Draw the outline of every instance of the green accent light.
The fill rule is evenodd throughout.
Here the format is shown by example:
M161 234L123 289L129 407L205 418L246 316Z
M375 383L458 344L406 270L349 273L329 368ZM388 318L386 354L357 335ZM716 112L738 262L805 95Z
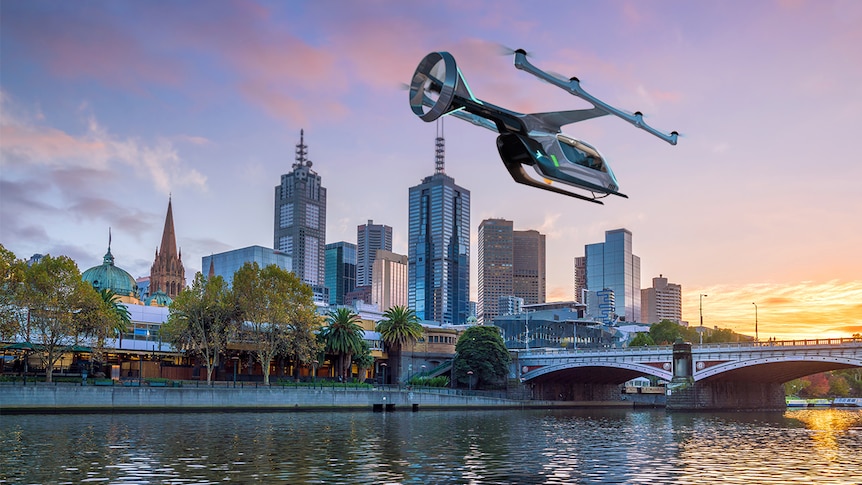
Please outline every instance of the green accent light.
M554 154L550 154L551 158L555 166L555 167L559 167L559 164L555 155Z

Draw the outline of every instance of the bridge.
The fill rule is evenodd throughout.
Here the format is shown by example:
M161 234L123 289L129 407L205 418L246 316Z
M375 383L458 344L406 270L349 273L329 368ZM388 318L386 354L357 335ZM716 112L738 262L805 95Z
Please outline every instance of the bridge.
M534 399L556 400L621 400L619 385L635 377L652 376L668 381L668 409L785 409L783 383L797 378L825 371L862 366L862 338L846 338L710 344L699 345L685 344L614 349L538 349L513 351L513 372L531 391Z

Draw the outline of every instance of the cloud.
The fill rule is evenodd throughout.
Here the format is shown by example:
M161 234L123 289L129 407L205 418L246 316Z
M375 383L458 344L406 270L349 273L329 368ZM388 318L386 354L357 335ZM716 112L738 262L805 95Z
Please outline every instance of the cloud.
M843 281L833 280L821 282L806 281L794 283L766 283L735 285L717 285L706 288L684 289L684 318L694 325L699 325L700 302L698 294L707 294L703 299L703 311L704 325L710 327L730 328L739 332L754 335L756 316L760 338L772 337L801 339L847 337L855 332L854 328L862 326L862 281Z
M195 169L186 167L172 143L166 139L160 139L147 143L132 137L119 137L112 134L91 115L86 121L86 131L80 135L75 135L42 123L33 123L24 118L5 116L0 121L0 135L3 141L0 151L0 167L4 167L4 178L12 176L28 178L38 171L56 181L58 189L67 192L83 185L90 185L91 177L106 179L120 176L122 166L132 169L139 178L150 181L161 193L168 194L172 187L195 187L206 190L206 177ZM1 106L4 112L7 105L13 104L8 96L3 96Z

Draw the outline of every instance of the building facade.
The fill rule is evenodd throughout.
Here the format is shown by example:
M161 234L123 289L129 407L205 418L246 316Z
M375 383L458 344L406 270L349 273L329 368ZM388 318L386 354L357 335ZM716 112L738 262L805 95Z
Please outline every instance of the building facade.
M587 289L586 282L586 259L583 255L579 257L575 257L574 262L574 300L581 303L586 303L586 298L585 293Z
M296 159L291 172L281 176L281 183L275 187L274 210L274 249L292 257L293 271L303 282L312 286L317 291L325 287L325 240L326 218L326 190L322 185L321 176L311 169L312 163L307 157L307 147L304 143L304 131L301 130L300 142L296 147Z
M164 293L173 300L185 287L185 280L184 269L181 257L181 251L178 251L172 213L172 202L170 197L160 246L156 249L154 261L151 267L149 287L150 297L160 291Z
M390 251L377 250L372 270L371 295L371 302L377 305L380 310L385 311L394 306L408 306L408 256L397 254Z
M356 288L357 264L357 246L348 242L342 241L325 245L326 255L325 285L329 291L329 297L328 301L330 305L345 305L345 296Z
M514 296L513 277L513 222L502 219L486 219L479 224L477 249L478 255L478 291L477 318L479 322L492 322L499 314L499 302L501 297Z
M373 268L374 262L377 254L377 250L392 251L392 227L380 224L374 224L372 220L368 220L367 224L357 226L357 249L356 286L372 286Z
M546 256L545 235L533 230L513 231L513 287L514 295L524 299L524 303L528 305L546 303Z
M525 304L537 304L545 302L546 294L545 251L545 236L536 230L513 231L513 222L502 219L487 219L480 223L478 237L478 321L483 322L491 322L499 313L499 298L509 296L521 298Z
M261 246L250 246L243 248L237 249L202 257L202 271L206 273L208 277L221 276L229 286L231 286L234 275L245 263L257 263L261 269L273 264L286 271L292 271L292 261L291 257L282 252Z
M625 228L606 231L605 242L585 245L586 271L586 287L591 292L597 292L605 290L613 290L617 317L628 322L637 322L641 315L640 258L632 253L632 233Z
M438 137L434 175L423 178L422 183L409 189L408 279L408 306L415 311L419 319L447 324L460 324L466 322L469 314L470 191L456 185L453 178L445 174L443 139Z
M682 292L681 285L670 283L661 275L652 279L652 287L641 289L641 322L646 323L657 323L663 320L669 320L681 324L682 322Z

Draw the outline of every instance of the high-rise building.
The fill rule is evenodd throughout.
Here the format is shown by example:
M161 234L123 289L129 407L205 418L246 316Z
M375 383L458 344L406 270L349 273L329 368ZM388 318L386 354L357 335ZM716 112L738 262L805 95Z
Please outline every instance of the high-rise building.
M534 230L514 231L512 221L501 219L486 219L480 224L478 235L478 321L489 323L500 314L499 305L500 297L517 297L523 299L524 304L545 303L546 293L545 260L545 236Z
M325 245L326 255L326 265L325 276L326 286L330 292L328 301L330 305L346 305L345 296L356 288L357 260L357 246L348 242L342 241Z
M230 287L235 273L246 263L257 263L261 269L273 264L286 271L292 271L292 262L290 257L282 252L261 246L250 246L243 248L237 249L202 257L202 270L208 277L221 276Z
M625 228L606 231L604 243L589 244L585 246L586 270L586 285L588 290L592 292L598 292L608 289L613 291L616 312L617 316L629 322L636 322L640 318L641 308L640 265L640 258L632 253L632 233Z
M652 279L652 287L641 289L641 322L646 323L657 323L663 320L669 320L680 324L682 319L681 285L670 283L662 275Z
M170 299L174 299L185 287L184 269L181 257L181 250L177 249L172 210L172 202L170 197L160 246L156 249L154 262L151 267L149 290L151 296L160 291L166 294Z
M372 276L373 264L378 250L392 251L392 227L386 225L374 224L372 220L368 220L367 224L357 226L357 253L356 286L367 286L372 285Z
M574 262L574 300L582 304L586 304L586 299L585 292L587 288L586 283L586 258L582 256L580 257L575 257Z
M502 219L486 219L480 223L478 231L478 293L477 318L479 322L491 323L495 317L499 315L499 297L514 296L513 283L513 222Z
M371 303L377 305L380 311L384 312L394 306L408 306L408 260L407 256L383 250L377 250L372 271L371 294Z
M546 303L546 253L545 236L534 229L523 231L513 231L513 295L524 299L524 304L529 305L533 304Z
M321 290L325 284L325 240L326 218L326 190L321 184L321 177L311 169L312 163L307 157L307 147L304 143L304 132L302 129L300 141L296 146L296 161L291 172L281 176L281 184L275 187L274 220L274 248L292 257L293 272L304 282Z
M409 188L408 284L408 306L414 310L420 319L438 322L442 324L464 324L469 315L470 191L456 185L453 178L444 173L444 138L438 135L436 143L435 173L423 179L420 185Z

